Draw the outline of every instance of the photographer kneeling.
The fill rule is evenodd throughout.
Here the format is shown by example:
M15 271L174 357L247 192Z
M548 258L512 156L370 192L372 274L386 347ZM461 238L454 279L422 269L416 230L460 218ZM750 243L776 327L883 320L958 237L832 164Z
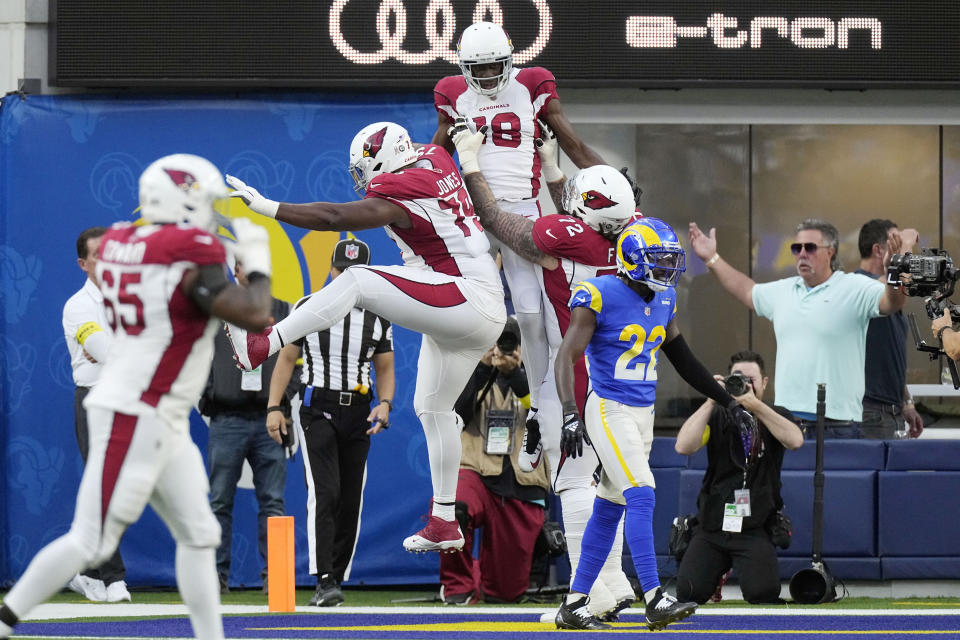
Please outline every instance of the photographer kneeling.
M784 408L767 406L762 400L767 383L761 355L751 351L741 351L731 356L730 375L726 378L715 376L756 420L755 424L739 426L731 420L727 411L709 399L683 423L674 447L679 454L691 455L707 445L708 464L698 498L699 520L679 567L677 579L677 599L704 603L713 595L722 576L732 568L737 570L744 599L751 603L779 602L780 584L778 563L774 543L768 530L775 525L782 506L780 472L785 448L796 449L803 445L803 434Z

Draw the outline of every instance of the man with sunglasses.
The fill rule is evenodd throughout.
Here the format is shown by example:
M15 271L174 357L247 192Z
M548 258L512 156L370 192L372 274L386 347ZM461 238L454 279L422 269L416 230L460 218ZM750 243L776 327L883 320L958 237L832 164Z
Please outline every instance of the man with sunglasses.
M815 436L817 383L826 383L826 438L860 438L865 376L866 333L870 318L897 313L903 306L907 297L897 288L886 286L877 280L839 270L837 254L840 235L832 224L816 219L807 219L798 225L794 241L790 246L798 275L766 283L758 283L726 262L717 251L716 229L705 235L693 221L688 227L692 250L716 276L723 287L748 308L773 322L777 343L775 378L775 403L788 409L809 438ZM918 238L916 229L888 230L887 251L883 257L884 271L893 254L912 249Z
M797 449L803 444L803 435L784 407L766 405L762 400L768 382L762 356L752 351L745 350L731 355L729 373L739 373L747 379L745 392L734 398L756 418L755 429L746 430L732 421L728 412L710 398L682 424L674 447L681 455L692 455L706 446L708 462L698 500L698 522L678 568L677 583L677 599L703 604L713 595L723 575L732 568L737 568L743 598L750 604L779 602L781 588L776 550L767 524L782 507L780 474L785 449Z

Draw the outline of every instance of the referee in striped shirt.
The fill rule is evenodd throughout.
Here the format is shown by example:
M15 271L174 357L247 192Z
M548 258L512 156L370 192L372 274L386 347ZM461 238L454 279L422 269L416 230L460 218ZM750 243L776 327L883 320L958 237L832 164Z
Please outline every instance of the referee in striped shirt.
M308 604L318 606L333 606L344 602L340 583L347 578L357 536L366 461L370 445L370 436L388 428L395 388L394 358L391 323L365 309L355 308L339 322L326 330L310 334L281 350L271 379L267 420L268 433L280 443L287 429L280 404L298 357L303 354L300 420L306 453L304 460L308 490L307 529L310 552L310 573L317 575L317 590ZM344 239L335 246L330 273L331 281L353 264L370 264L369 246L357 239ZM375 373L377 403L371 407L373 398L370 378L371 362ZM297 308L307 300L308 296L297 302Z

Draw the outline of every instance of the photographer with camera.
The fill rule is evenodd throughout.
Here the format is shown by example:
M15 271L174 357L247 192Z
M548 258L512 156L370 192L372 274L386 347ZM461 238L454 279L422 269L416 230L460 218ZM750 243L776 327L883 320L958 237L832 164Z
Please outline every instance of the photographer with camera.
M827 388L825 434L826 438L860 438L863 409L866 334L869 320L877 316L895 313L903 307L906 297L899 287L885 286L876 280L839 270L838 258L839 234L833 224L809 218L798 225L793 243L789 245L796 262L797 275L766 283L758 283L726 262L718 253L715 228L705 235L692 221L688 228L693 250L724 288L749 309L773 322L777 345L775 380L775 403L788 409L808 438L815 438L817 383L825 383ZM903 247L912 247L917 241L916 229L888 230L888 249L884 256L884 266Z
M955 361L960 361L960 332L953 328L954 323L949 309L945 309L942 315L934 319L931 324L931 330L933 333L942 344L942 348L948 357Z
M529 385L521 361L519 323L510 316L495 346L484 355L454 406L465 425L461 435L462 448L455 506L455 513L465 540L462 550L440 555L441 597L446 604L466 604L483 599L489 602L514 602L527 591L534 550L544 524L549 472L546 463L529 473L521 472L518 461L523 438L523 425L529 405ZM478 559L472 556L474 534L479 527L483 530Z
M690 455L707 446L708 464L698 498L698 521L679 567L677 579L677 598L703 604L715 593L722 576L732 568L737 570L744 599L751 603L779 602L780 586L778 563L772 531L777 524L783 504L780 494L780 473L785 449L796 449L803 445L803 435L785 408L767 405L762 400L768 381L761 355L751 351L740 351L731 357L728 377L714 376L756 420L752 429L732 420L729 411L709 399L683 423L674 447L679 454Z
M902 310L889 315L873 318L869 323L866 340L865 389L863 400L863 416L861 427L864 437L870 439L895 439L906 433L910 437L918 437L923 429L923 421L914 407L913 401L906 386L906 354L907 320ZM862 226L859 233L858 244L861 257L860 268L854 273L885 281L887 273L884 264L884 257L888 250L887 238L889 230L897 228L895 223L886 219L872 219ZM901 247L907 251L911 247Z

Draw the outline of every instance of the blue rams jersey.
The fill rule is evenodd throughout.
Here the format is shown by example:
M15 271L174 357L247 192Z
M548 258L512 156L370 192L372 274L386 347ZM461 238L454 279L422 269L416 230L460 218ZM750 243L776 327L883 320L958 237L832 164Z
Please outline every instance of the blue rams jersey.
M595 312L597 325L586 351L590 379L594 390L600 397L633 406L649 406L654 404L657 381L657 355L666 335L666 326L676 314L676 294L673 287L655 294L649 304L616 275L608 275L587 280L578 284L572 293L570 307L585 307Z

